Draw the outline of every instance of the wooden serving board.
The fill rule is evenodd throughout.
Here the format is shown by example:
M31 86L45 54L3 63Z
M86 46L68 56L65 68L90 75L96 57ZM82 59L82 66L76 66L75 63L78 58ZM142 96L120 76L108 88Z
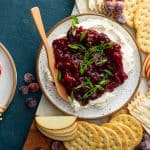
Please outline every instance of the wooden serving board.
M40 133L37 129L34 121L33 121L27 137L27 138L23 147L23 150L34 150L38 147L41 147L45 149L43 150L50 150L50 147L52 140L51 140Z

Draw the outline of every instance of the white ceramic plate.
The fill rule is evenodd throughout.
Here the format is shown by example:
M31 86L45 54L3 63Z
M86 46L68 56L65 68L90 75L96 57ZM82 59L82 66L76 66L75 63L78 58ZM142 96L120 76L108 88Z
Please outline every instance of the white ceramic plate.
M45 50L43 46L40 47L39 52L37 59L37 74L40 85L43 92L46 98L59 109L66 113L71 115L75 115L81 118L91 119L96 118L101 118L110 115L118 110L126 104L127 104L136 91L138 87L140 81L141 71L141 59L138 48L135 41L128 31L122 27L122 26L115 22L111 20L100 15L88 14L79 14L81 15L77 15L79 19L80 23L90 18L93 19L97 19L108 22L109 24L124 36L127 42L134 50L134 58L135 65L132 71L128 74L128 78L123 85L119 86L117 89L116 95L109 100L106 104L106 105L100 108L92 106L81 110L76 112L74 112L71 106L66 102L61 99L57 93L54 85L52 83L50 90L47 86L44 73L47 66L47 58ZM66 33L69 28L70 28L71 22L70 17L68 17L57 24L49 31L48 36L48 40L51 46L53 40L61 34Z
M15 92L17 79L17 75L15 65L13 60L10 54L4 46L0 43L0 64L2 68L2 72L0 76L0 106L2 110L2 106L4 108L3 111L8 107L13 97Z

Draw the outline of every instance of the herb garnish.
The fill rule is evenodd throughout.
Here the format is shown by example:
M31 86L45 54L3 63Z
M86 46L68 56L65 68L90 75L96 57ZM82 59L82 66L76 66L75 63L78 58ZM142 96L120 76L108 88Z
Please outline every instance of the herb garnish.
M62 77L61 71L58 70L58 77L57 75L58 81L61 81Z
M74 29L75 28L78 23L79 25L79 21L77 17L75 16L70 17L72 18L72 28Z
M97 46L93 46L90 50L95 53L98 53L103 54L105 49L110 48L115 44L112 42L107 43L103 42L101 42L101 44Z
M107 70L103 70L105 71L107 75L112 76L113 74L110 70L106 69Z
M105 43L103 41L100 45L96 46L94 46L88 50L86 52L84 55L83 59L84 63L84 64L83 66L80 62L80 71L81 75L87 70L90 65L94 63L94 59L92 57L90 60L90 55L93 53L100 53L101 56L103 54L105 49L110 48L112 47L114 43L113 42ZM102 59L99 63L99 64L103 64L107 62L107 59Z
M101 65L105 64L108 60L105 58L101 59L97 64L101 64Z
M75 87L74 86L74 90L79 90L81 88L85 88L89 89L88 92L87 92L82 96L83 100L87 99L89 97L94 94L97 90L104 90L104 86L110 82L108 81L110 80L106 79L106 75L108 79L108 77L107 72L102 79L103 80L101 80L96 84L94 86L92 82L89 77L88 79L87 77L86 81L85 81L79 85Z
M87 36L87 31L83 31L81 34L80 39L80 43L84 38L85 40L86 34Z
M80 71L81 75L84 74L84 73L88 68L90 65L94 63L94 59L92 57L90 60L86 60L85 62L86 63L82 65L82 63L80 63Z
M78 50L79 52L82 51L86 50L86 47L83 45L79 43L74 43L76 44L68 44L68 48L69 47L74 50Z
M98 90L104 90L103 85L104 87L107 83L108 85L109 80L102 79L99 83L98 81L98 84L92 86L94 87L91 87L89 91L84 94L82 98L85 100L86 99L92 95ZM92 83L91 80L90 82Z

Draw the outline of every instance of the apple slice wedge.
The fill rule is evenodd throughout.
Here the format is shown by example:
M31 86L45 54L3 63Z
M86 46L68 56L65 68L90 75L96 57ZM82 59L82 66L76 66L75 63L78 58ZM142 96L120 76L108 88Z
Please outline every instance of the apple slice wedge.
M75 122L77 118L78 117L72 116L36 116L35 119L36 123L40 126L46 129L55 130L63 129L67 128L75 123Z

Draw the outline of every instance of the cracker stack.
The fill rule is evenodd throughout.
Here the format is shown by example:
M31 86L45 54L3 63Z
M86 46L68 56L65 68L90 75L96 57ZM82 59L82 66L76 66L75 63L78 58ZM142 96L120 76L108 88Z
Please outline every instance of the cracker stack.
M150 110L150 105L149 94L149 90L147 94L148 95L144 95L144 94L140 92L136 93L135 97L133 99L129 105L128 104L128 108L130 112L130 114L131 114L139 120L142 124L142 125L146 131L150 134L150 116L149 118Z
M38 116L34 118L36 119L35 120L37 125L38 130L43 134L49 138L56 140L62 141L66 141L74 139L77 135L78 125L76 121L76 117L70 116Z
M137 31L136 37L137 43L139 47L142 51L146 53L150 53L150 21L149 23L150 17L150 0L125 0L125 15L127 24L131 27L136 29Z
M76 121L76 117L67 116L45 117L37 117L35 118L37 125L37 127L41 133L42 133L46 136L52 139L57 140L63 141L64 145L65 146L67 150L110 150L131 150L135 148L141 141L143 134L143 129L139 121L138 121L133 117L131 115L125 114L117 114L116 116L111 119L109 123L105 123L101 125L92 124L85 121Z

